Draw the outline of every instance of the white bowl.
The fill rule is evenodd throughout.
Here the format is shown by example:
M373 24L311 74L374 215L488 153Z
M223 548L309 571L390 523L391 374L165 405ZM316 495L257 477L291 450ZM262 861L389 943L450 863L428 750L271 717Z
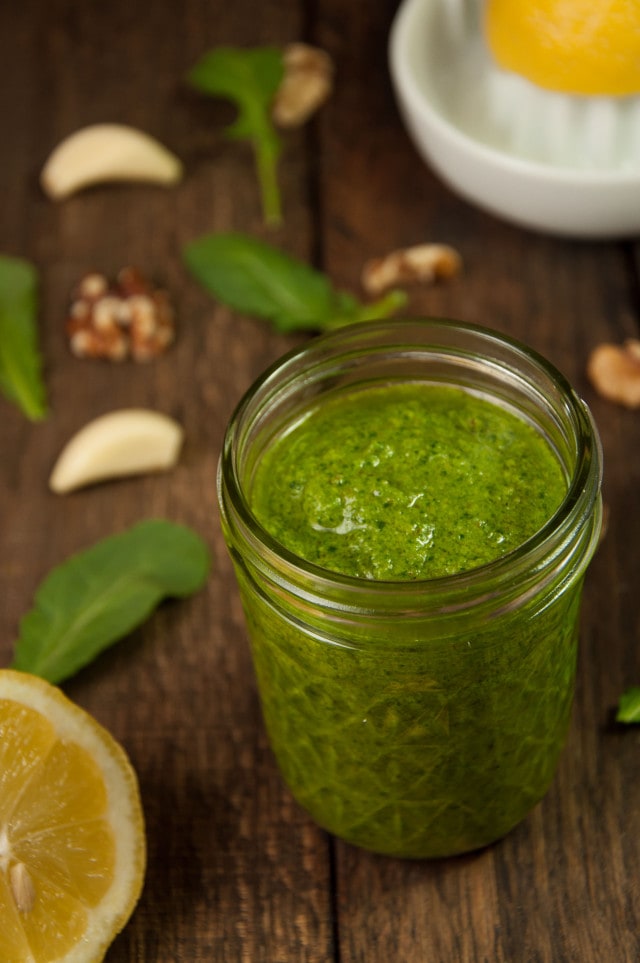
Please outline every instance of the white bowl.
M567 235L596 238L629 236L640 233L640 98L579 98L542 91L524 80L496 69L486 51L480 27L480 0L403 0L393 23L389 47L391 77L403 120L420 154L451 187L467 199L497 215L531 228Z

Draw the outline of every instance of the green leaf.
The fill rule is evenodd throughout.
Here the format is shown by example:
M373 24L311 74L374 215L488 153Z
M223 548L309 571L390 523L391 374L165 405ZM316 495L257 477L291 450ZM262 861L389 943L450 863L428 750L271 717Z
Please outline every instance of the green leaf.
M328 330L351 322L388 316L405 303L405 295L399 291L392 292L374 304L362 305L351 295L335 290L325 275L275 248L247 235L236 233L206 235L186 246L183 255L186 264L197 280L219 300L241 313L266 319L282 334L298 330Z
M38 675L54 683L64 680L95 658L99 653L144 621L164 597L186 597L203 586L208 574L211 560L204 542L189 528L159 519L142 521L127 531L104 539L53 569L37 589L33 609L20 621L20 638L16 642L13 668Z
M7 399L16 404L30 420L37 421L46 417L46 393L41 371L41 359L38 349L36 323L37 301L37 271L27 260L0 255L0 389Z
M282 50L274 47L241 48L219 47L206 54L189 73L187 79L193 87L207 94L228 99L235 103L238 110L237 120L226 130L228 138L250 140L255 154L265 222L278 225L282 220L280 193L277 180L277 164L281 150L281 141L271 119L271 105L283 77L284 69Z
M625 692L619 699L618 711L616 717L617 721L628 723L640 723L640 687L632 687Z

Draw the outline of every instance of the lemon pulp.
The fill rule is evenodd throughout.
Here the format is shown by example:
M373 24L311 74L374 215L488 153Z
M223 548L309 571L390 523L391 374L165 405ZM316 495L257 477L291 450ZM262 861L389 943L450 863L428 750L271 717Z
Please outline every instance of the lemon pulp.
M538 86L559 92L581 95L623 96L640 93L640 3L635 0L543 0L487 0L485 11L485 31L488 44L496 63L504 69L520 74Z
M66 699L59 690L37 678L7 671L0 671L0 960L18 963L43 963L56 960L83 963L101 960L109 943L126 922L139 895L144 871L144 836L142 816L135 777L121 747L93 719Z

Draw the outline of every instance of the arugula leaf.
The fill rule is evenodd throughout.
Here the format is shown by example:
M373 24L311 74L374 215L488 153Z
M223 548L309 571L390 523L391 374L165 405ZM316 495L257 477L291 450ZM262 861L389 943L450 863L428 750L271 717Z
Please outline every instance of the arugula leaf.
M640 687L632 687L625 692L620 698L616 720L620 722L629 723L640 723Z
M30 420L37 421L46 417L46 394L41 372L41 360L38 349L35 320L37 308L37 271L27 260L0 255L0 389L7 399L16 404Z
M281 141L271 119L271 106L284 74L283 54L280 49L273 47L242 48L219 47L206 54L189 73L187 78L191 85L205 93L232 100L238 108L237 120L225 130L229 139L250 140L255 153L265 221L274 225L282 222L280 193L277 180L277 164L281 149Z
M204 542L189 528L160 519L150 519L136 525L127 531L104 539L53 569L37 589L32 610L20 620L20 638L16 641L13 668L39 675L53 683L66 679L89 662L103 650L144 621L165 596L185 597L202 587L208 574L211 560Z
M364 306L349 294L335 290L326 276L300 261L252 237L238 233L221 233L205 236L187 245L183 252L185 263L194 276L219 300L241 313L266 319L281 333L303 330L327 330L358 321L387 317L404 305L407 296L399 290L392 291L379 301Z

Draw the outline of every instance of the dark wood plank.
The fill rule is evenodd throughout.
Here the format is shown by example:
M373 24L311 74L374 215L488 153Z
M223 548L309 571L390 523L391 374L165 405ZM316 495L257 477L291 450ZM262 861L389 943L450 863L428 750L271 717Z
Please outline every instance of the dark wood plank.
M337 93L323 115L322 183L325 267L346 286L357 284L364 259L395 248L426 241L450 242L462 253L464 273L449 285L413 289L407 311L415 315L448 316L491 326L526 341L560 367L592 405L602 435L606 466L605 499L610 507L610 529L586 579L577 700L570 734L552 790L526 821L501 843L477 855L429 864L410 864L369 855L343 844L336 843L340 947L342 963L400 960L483 961L636 961L640 952L638 928L639 903L631 869L638 857L638 808L633 802L640 767L637 732L614 725L611 714L622 690L640 679L637 633L638 609L633 587L638 564L638 486L640 430L639 416L599 400L583 373L590 349L602 340L621 341L638 331L637 289L622 245L577 242L540 236L511 226L473 208L444 188L418 157L399 122L386 69L386 41L396 4L351 5L349 19L342 18L340 0L325 0L319 25L319 41L333 48L341 71ZM353 116L359 116L357 147L353 135Z
M213 303L187 275L178 256L183 243L210 230L241 229L264 235L251 153L244 146L225 143L220 132L233 115L228 106L204 99L185 89L183 75L203 52L222 43L281 43L299 36L303 19L302 4L168 4L155 0L139 8L125 2L89 6L58 1L4 6L0 18L0 42L5 78L0 95L5 134L0 145L1 251L31 258L41 271L41 333L52 412L46 423L30 426L16 410L1 400L0 529L2 533L2 663L8 663L19 619L44 573L69 554L144 517L163 516L192 525L209 543L215 567L207 589L189 601L164 606L146 625L64 687L71 697L90 711L124 743L139 774L148 829L149 859L146 887L134 919L109 952L108 960L311 960L332 958L328 853L325 836L293 805L277 774L263 731L245 632L230 564L219 529L214 476L225 424L240 395L258 373L290 345L258 321L237 318ZM111 274L131 262L169 288L177 308L178 342L165 357L149 365L92 363L71 358L62 330L70 290L82 273L95 268ZM114 407L148 406L174 415L185 426L186 446L179 466L170 475L121 481L61 498L47 491L47 477L62 443L87 420ZM107 120L136 124L156 136L186 160L186 179L175 191L143 186L102 187L54 205L41 194L37 181L40 165L60 138L84 124ZM306 258L313 229L306 206L307 165L303 138L293 136L281 172L287 225L270 237Z

